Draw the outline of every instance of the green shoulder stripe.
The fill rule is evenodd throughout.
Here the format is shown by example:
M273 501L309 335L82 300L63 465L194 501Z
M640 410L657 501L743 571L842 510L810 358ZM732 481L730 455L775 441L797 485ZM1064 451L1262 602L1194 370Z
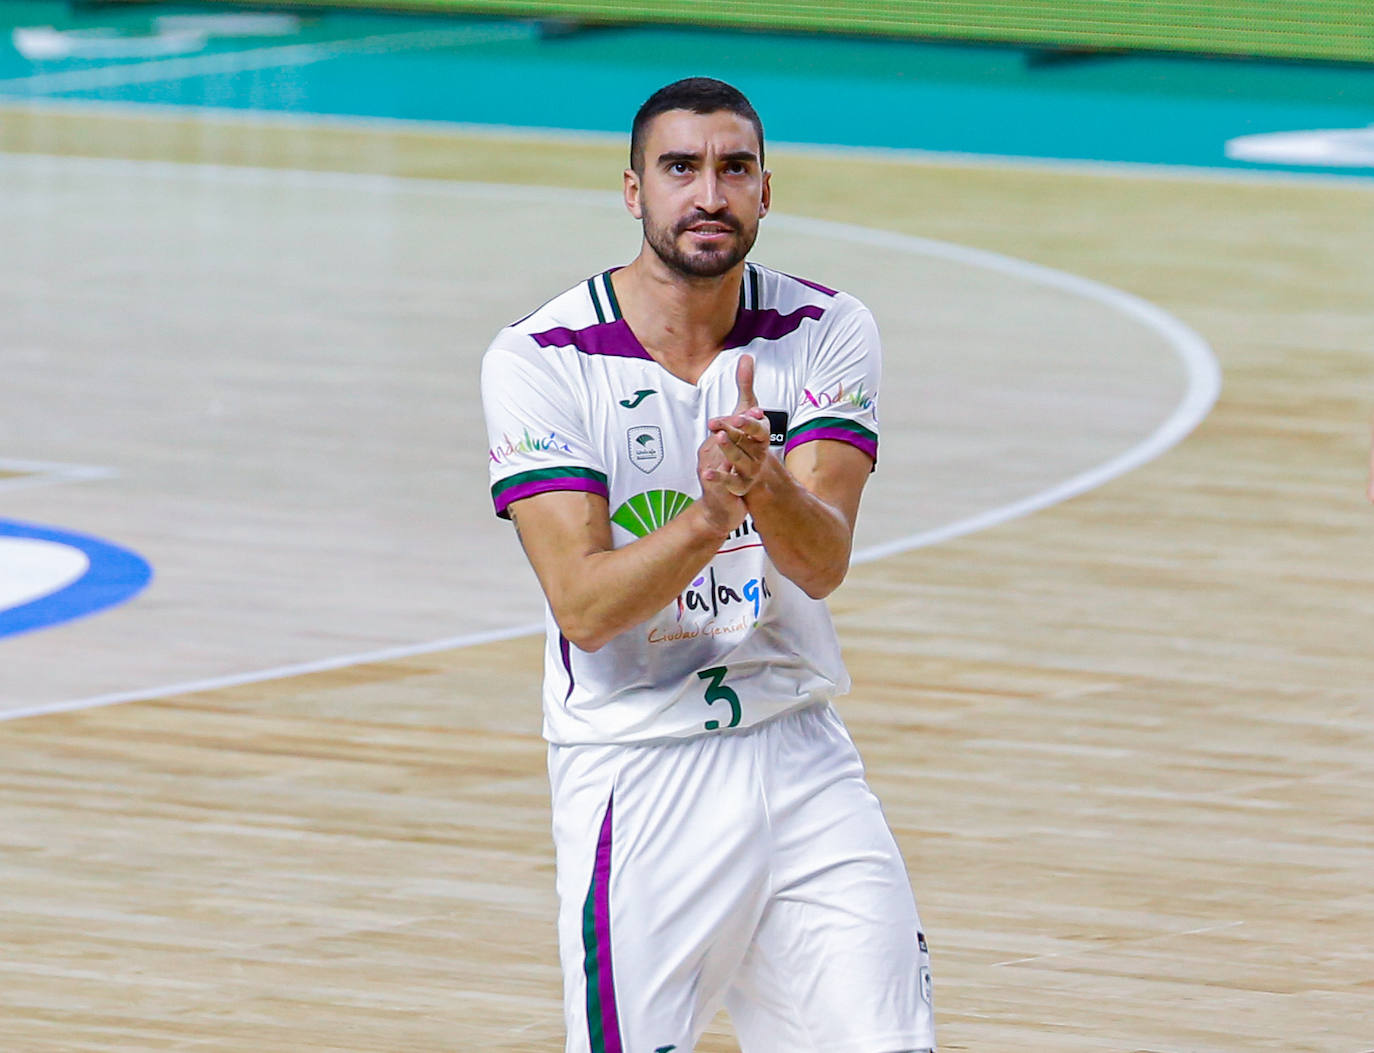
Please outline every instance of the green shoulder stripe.
M595 283L596 278L589 278L586 283L588 288L590 298L594 308L598 323L603 323L606 321L605 314L601 305Z
M615 293L610 271L605 271L601 277L608 302L611 309L613 320L618 321L622 319L623 315Z

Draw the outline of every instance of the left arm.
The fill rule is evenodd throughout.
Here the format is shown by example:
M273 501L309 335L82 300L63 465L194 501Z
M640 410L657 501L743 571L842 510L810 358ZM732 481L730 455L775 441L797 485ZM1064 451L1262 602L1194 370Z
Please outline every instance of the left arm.
M744 500L774 565L815 600L826 597L843 581L847 573L861 494L872 468L872 460L862 451L841 441L817 440L795 448L783 462L770 455Z
M784 461L769 455L768 425L753 393L753 358L742 355L737 374L740 398L734 414L709 422L722 462L730 467L726 487L741 497L776 568L816 600L829 595L846 577L861 494L874 464L867 453L844 442L818 439L795 447Z

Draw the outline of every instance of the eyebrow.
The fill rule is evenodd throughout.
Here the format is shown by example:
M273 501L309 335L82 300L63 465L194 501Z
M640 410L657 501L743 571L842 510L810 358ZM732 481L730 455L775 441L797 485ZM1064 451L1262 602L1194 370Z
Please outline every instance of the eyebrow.
M682 151L669 151L658 156L658 164L662 165L683 162L690 162L699 163L702 159L702 154L694 152ZM742 161L758 164L758 156L755 152L748 150L739 150L720 155L721 161Z

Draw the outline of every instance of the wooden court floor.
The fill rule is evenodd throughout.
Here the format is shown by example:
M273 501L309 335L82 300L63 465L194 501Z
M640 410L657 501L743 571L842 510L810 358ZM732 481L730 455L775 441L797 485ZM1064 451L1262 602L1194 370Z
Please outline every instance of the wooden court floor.
M813 154L778 158L789 212L926 236L1032 260L1124 289L1167 309L1206 338L1223 366L1223 392L1212 414L1177 449L1089 494L993 529L859 566L832 601L856 685L842 706L905 853L931 944L942 1050L1201 1053L1257 1050L1374 1051L1374 510L1364 501L1374 350L1374 189L1344 186L914 163ZM540 642L522 638L309 675L0 724L0 1048L7 1050L557 1050L561 1032L546 788L536 709ZM306 168L592 188L614 186L621 150L591 145L47 112L0 112L0 150ZM700 1049L735 1049L722 1020Z

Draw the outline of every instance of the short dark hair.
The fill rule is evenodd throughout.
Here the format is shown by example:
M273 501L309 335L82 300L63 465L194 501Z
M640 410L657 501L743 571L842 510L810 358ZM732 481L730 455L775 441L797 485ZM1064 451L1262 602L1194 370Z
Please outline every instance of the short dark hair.
M630 149L630 167L642 176L644 168L644 140L648 126L654 118L665 112L681 109L701 114L729 111L749 121L753 126L759 142L759 164L763 165L763 149L764 135L761 121L753 106L740 91L728 83L708 77L689 77L669 84L655 92L645 101L636 114L632 126Z

